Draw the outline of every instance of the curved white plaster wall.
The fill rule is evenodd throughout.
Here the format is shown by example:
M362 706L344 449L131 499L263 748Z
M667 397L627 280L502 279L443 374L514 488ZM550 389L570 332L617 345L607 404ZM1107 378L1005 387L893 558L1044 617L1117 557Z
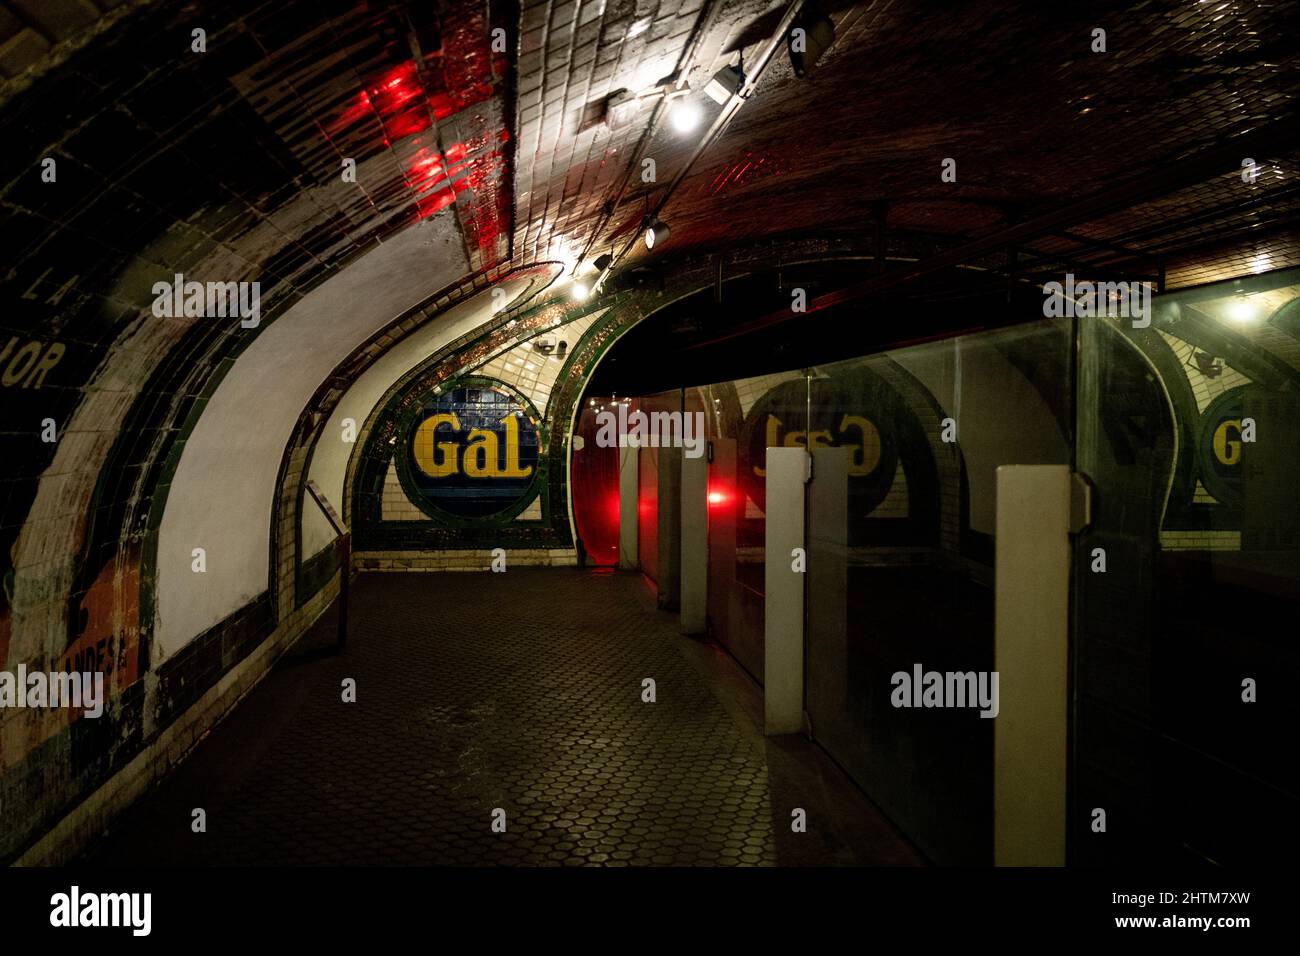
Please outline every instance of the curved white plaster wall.
M545 281L526 278L505 278L493 287L505 291L505 299L495 299L486 291L454 306L395 344L378 358L348 389L331 414L313 455L309 475L341 517L344 513L343 495L346 466L356 444L344 442L343 421L351 417L358 434L372 411L392 384L444 346L491 319L498 302L505 308L523 294L540 291ZM306 497L303 504L301 560L308 560L336 538L321 510Z
M159 529L154 647L160 658L171 655L196 636L250 602L267 588L270 523L278 469L298 417L320 384L346 356L398 316L464 276L469 269L453 209L449 209L394 236L309 292L303 299L266 328L240 356L216 390L185 445ZM206 550L207 573L193 573L191 552L199 546Z

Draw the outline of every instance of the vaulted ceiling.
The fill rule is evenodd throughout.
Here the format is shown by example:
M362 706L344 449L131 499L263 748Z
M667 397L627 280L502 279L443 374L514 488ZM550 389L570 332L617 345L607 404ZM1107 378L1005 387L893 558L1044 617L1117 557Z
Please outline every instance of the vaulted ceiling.
M84 565L96 569L144 519L143 506L222 379L259 337L264 347L244 364L274 399L245 406L283 411L284 422L249 422L275 440L344 361L412 308L438 309L540 262L579 272L609 253L600 292L616 288L650 257L637 235L651 212L672 226L659 262L790 236L861 236L879 258L869 288L905 283L923 296L954 265L1007 271L1029 279L1064 269L1149 277L1174 287L1300 264L1300 121L1300 7L1243 0L1102 0L1083 6L1001 0L954 4L917 0L820 0L835 41L807 76L796 77L785 49L785 29L804 6L768 0L443 0L8 0L0 5L0 304L0 430L5 446L0 548L20 570L51 565L52 593L77 591L66 556L101 546ZM260 282L261 324L153 315L154 285L179 273L196 280ZM747 94L722 107L702 93L710 78L729 64L744 67ZM61 618L28 598L29 625L59 629ZM672 111L696 108L700 125L680 132ZM38 437L47 419L66 437L54 445ZM567 294L559 282L533 296Z

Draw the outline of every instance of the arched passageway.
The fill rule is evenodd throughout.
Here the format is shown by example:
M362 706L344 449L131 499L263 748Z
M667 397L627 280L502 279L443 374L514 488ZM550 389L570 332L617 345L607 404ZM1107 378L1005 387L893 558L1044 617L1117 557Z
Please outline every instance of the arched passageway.
M0 303L0 863L350 863L683 865L1252 866L1295 844L1296 770L1283 754L1296 705L1278 690L1300 670L1284 621L1297 594L1300 334L1296 175L1300 74L1293 7L1154 1L1083 11L1000 0L961 8L845 0L647 2L276 0L5 0L0 7L0 227L6 253Z

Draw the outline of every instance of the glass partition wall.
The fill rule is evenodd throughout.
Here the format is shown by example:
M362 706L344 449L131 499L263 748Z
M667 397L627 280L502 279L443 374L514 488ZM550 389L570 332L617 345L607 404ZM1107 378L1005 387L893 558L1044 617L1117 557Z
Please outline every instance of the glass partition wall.
M1298 847L1300 778L1294 757L1294 734L1300 727L1300 700L1294 692L1300 673L1295 617L1300 597L1300 269L1166 295L1156 300L1150 329L1081 320L1077 465L1098 488L1092 526L1077 539L1074 563L1074 656L1072 860L1086 864L1211 862L1230 865L1261 862ZM1105 838L1091 824L1099 809L1105 813Z
M1123 318L1059 318L819 366L704 386L681 393L705 409L709 438L708 632L760 685L764 682L765 460L769 446L807 447L814 457L807 507L805 705L813 737L932 861L942 864L993 863L993 726L973 708L899 706L896 674L981 673L993 670L996 476L999 465L1066 464L1085 476L1092 488L1091 524L1074 538L1071 594L1068 861L1081 864L1254 861L1277 847L1281 821L1299 819L1297 767L1282 745L1300 722L1294 687L1300 671L1293 620L1300 584L1300 269L1154 298L1149 323ZM642 451L642 561L654 569L652 477L660 462L649 449Z
M710 613L714 634L758 680L762 681L764 457L768 446L808 446L814 457L807 530L805 706L815 738L933 860L949 863L988 863L991 853L992 723L971 710L897 708L890 703L894 673L993 670L993 550L995 469L1001 464L1070 463L1072 339L1069 321L1054 321L1014 330L976 335L808 369L707 387L704 397L714 407L717 436L711 483L728 493L729 506L710 509ZM843 449L846 487L835 503L815 506L824 449Z

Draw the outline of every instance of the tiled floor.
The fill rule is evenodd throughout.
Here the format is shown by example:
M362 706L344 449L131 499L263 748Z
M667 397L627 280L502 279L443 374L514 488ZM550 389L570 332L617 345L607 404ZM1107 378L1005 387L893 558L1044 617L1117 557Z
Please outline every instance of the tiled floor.
M353 586L349 647L338 657L311 652L333 641L333 610L158 791L140 802L88 855L88 861L109 864L755 865L796 864L912 864L918 856L817 748L798 737L765 740L755 725L762 704L758 690L720 649L676 634L675 617L657 609L641 576L573 569L513 569L504 574L365 574ZM807 833L790 832L794 808L808 812ZM206 833L191 832L192 810L206 811ZM656 703L641 701L644 678L655 680ZM356 703L342 702L344 679L356 680ZM493 832L492 819L495 809L505 810L505 832Z

